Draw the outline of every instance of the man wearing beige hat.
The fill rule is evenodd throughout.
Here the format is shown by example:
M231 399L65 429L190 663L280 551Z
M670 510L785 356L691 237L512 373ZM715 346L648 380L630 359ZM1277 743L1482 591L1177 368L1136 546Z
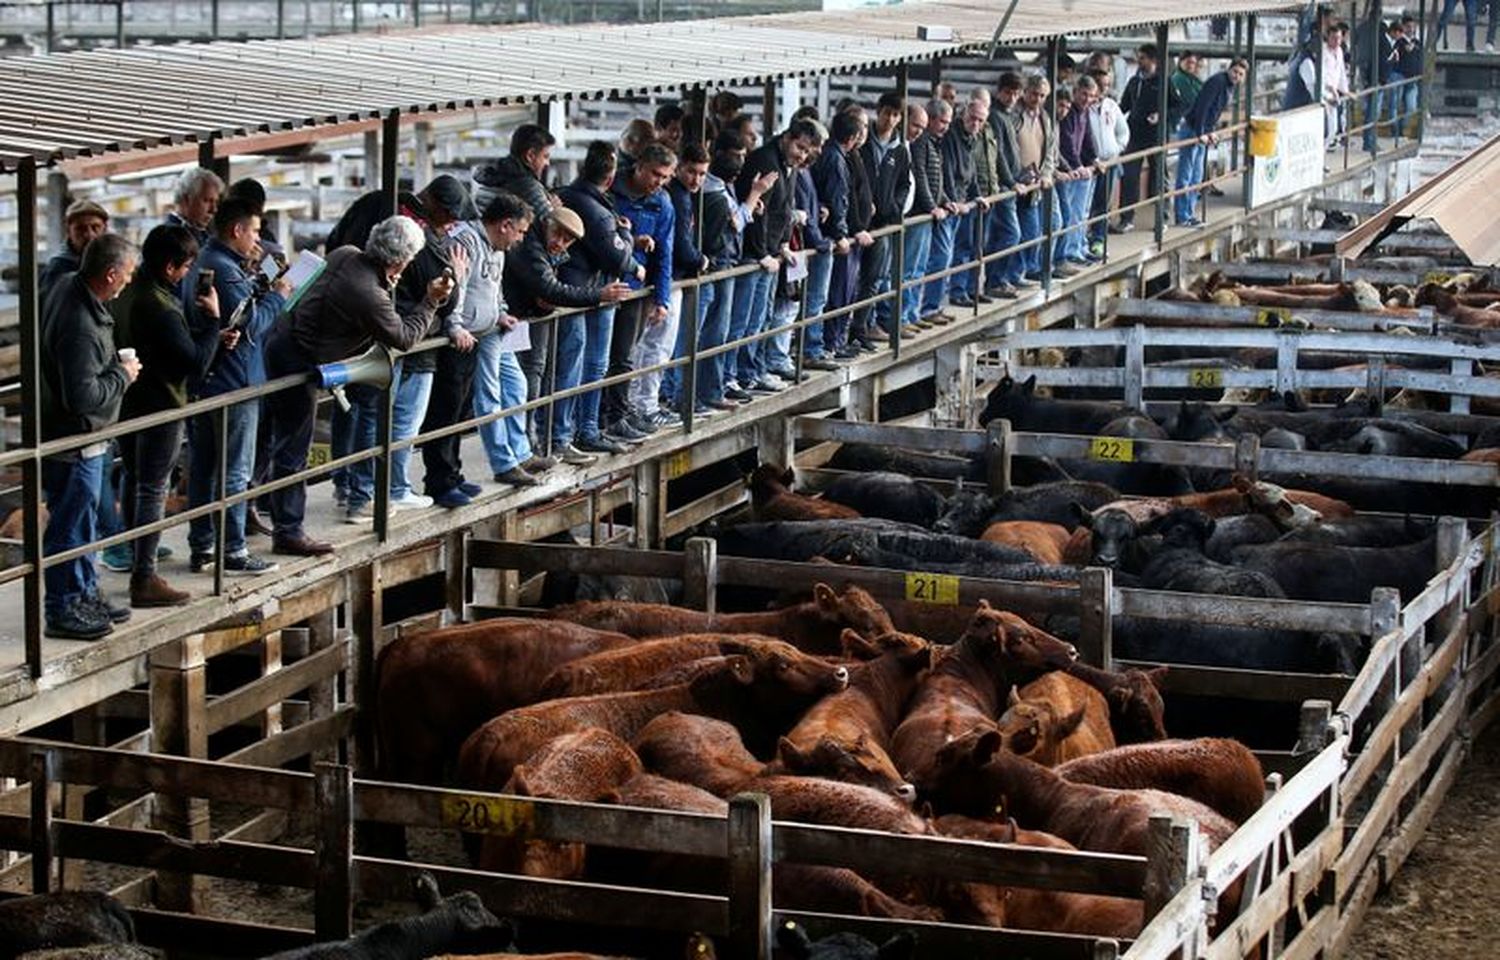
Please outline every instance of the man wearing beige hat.
M50 291L64 275L78 271L83 252L88 243L108 229L109 215L100 205L90 200L76 200L68 206L64 215L65 241L61 248L48 260L39 273L38 282L39 299L45 299Z

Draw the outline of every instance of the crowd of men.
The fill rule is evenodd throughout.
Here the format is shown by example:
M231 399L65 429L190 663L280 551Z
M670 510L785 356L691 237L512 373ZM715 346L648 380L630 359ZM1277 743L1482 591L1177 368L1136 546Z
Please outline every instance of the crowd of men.
M451 428L423 444L420 488L407 444L389 462L391 509L462 508L483 490L462 463L457 424L479 417L485 463L467 469L503 485L532 486L560 461L580 466L624 452L686 416L710 417L783 390L811 370L827 370L955 317L949 310L1016 296L1042 282L1044 264L1064 278L1103 258L1104 231L1131 229L1143 164L1120 156L1161 142L1162 130L1193 141L1178 157L1176 219L1191 225L1205 149L1246 69L1242 60L1201 81L1198 58L1183 54L1169 83L1169 123L1158 117L1163 67L1149 44L1117 101L1114 57L1101 54L1072 70L1052 103L1046 78L1010 72L962 97L947 83L924 105L886 93L873 106L844 100L825 117L809 106L763 137L732 92L716 94L705 118L670 103L628 126L617 142L590 142L572 183L549 183L554 136L540 125L517 127L505 157L474 168L469 186L448 173L399 198L395 217L379 192L356 200L329 234L323 272L297 292L263 265L281 252L263 225L265 190L252 179L226 185L206 169L182 175L173 212L136 247L108 229L108 213L87 201L67 209L67 242L42 272L42 425L44 440L91 433L125 418L161 413L359 355L378 342L400 355L390 389L393 442ZM43 481L51 513L44 540L49 555L160 520L175 468L182 466L190 509L233 498L227 509L191 520L189 569L250 576L277 568L250 540L269 535L271 555L318 556L334 549L306 532L305 470L319 397L311 378L301 385L123 437L117 518L114 453L102 442L46 461ZM50 636L95 639L131 614L101 592L90 555L47 569L46 628ZM189 597L158 574L159 534L150 532L105 553L105 565L130 574L130 607L177 605ZM336 460L375 447L384 391L369 384L350 384L348 410L333 413L331 453ZM333 474L334 498L348 523L372 520L376 462L368 457ZM894 265L900 223L927 214L905 230L904 261ZM700 358L691 372L666 362L687 357L694 338ZM558 392L565 396L514 415L497 415ZM1047 211L1051 210L1054 246L1044 257ZM443 338L435 349L407 352L427 337Z

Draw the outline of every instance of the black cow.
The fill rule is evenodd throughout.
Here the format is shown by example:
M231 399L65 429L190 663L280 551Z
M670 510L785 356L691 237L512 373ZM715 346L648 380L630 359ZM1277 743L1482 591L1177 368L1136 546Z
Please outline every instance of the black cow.
M1393 420L1356 420L1332 421L1329 428L1320 432L1314 439L1324 451L1438 459L1456 459L1466 453L1466 448L1455 440L1419 424Z
M467 891L442 899L433 876L423 873L414 882L417 901L424 911L421 915L381 924L347 941L317 944L276 954L265 960L418 960L446 953L465 954L500 952L514 947L515 929L511 922L497 917L487 909L476 894Z
M1145 588L1181 592L1284 599L1285 595L1275 580L1264 574L1212 561L1205 554L1205 548L1216 527L1215 521L1200 510L1178 508L1162 518L1153 526L1161 534L1162 543L1141 571L1141 582Z
M917 451L862 443L843 443L825 465L830 469L866 473L884 471L937 479L982 481L984 477L984 466L980 461L966 457Z
M837 933L814 942L799 924L789 921L782 924L776 931L777 957L783 956L792 960L909 960L915 953L916 937L912 932L903 930L880 946L860 936L850 933Z
M32 951L106 944L128 944L136 941L133 921L126 907L117 899L103 892L91 891L67 891L26 897L0 902L0 960L10 960L22 954Z
M1331 544L1291 540L1236 548L1231 554L1236 565L1265 573L1275 579L1290 599L1367 604L1375 587L1392 587L1399 590L1404 601L1418 594L1435 572L1435 537L1430 537L1416 543L1393 547L1350 547Z
M1115 462L1070 459L1062 461L1062 467L1079 480L1103 483L1125 494L1140 495L1174 496L1193 492L1194 487L1185 468L1173 465L1137 462ZM1168 439L1166 431L1157 423L1144 415L1131 413L1114 419L1097 431L1097 436L1163 440Z
M1280 538L1285 541L1313 542L1356 547L1389 547L1407 545L1427 538L1435 532L1436 522L1408 517L1357 516L1342 518L1326 519L1317 524L1290 531Z
M1091 512L1079 503L1073 506L1075 524L1090 530L1092 564L1138 575L1156 550L1159 540L1149 536L1152 524L1141 525L1125 510L1112 508Z
M1013 429L1030 432L1086 434L1096 434L1112 421L1133 411L1120 403L1082 400L1059 400L1035 397L1036 377L1032 376L1019 385L1009 375L1001 379L989 394L979 418L981 426L997 419L1009 420Z
M160 960L165 956L162 951L136 944L114 943L79 947L69 947L45 950L31 951L20 955L16 960Z
M1232 562L1232 551L1237 547L1249 544L1269 543L1283 537L1284 531L1272 520L1261 513L1246 514L1219 518L1204 548L1205 555L1215 562L1227 564Z
M847 475L838 478L822 492L823 499L847 506L857 511L861 516L888 519L914 524L931 529L944 511L946 501L940 493L904 474L886 471Z
M1073 509L1076 503L1091 511L1121 498L1119 492L1103 484L1085 481L1062 481L1054 483L1013 488L995 498L980 489L956 492L949 498L947 509L932 529L938 532L978 537L990 524L1004 521L1027 520L1052 523L1074 530L1079 521Z

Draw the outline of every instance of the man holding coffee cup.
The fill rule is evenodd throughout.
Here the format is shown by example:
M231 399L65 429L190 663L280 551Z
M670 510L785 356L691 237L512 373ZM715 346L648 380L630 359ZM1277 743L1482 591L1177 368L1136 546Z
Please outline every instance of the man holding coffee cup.
M102 234L85 247L78 271L60 282L46 302L40 327L41 429L43 441L94 433L116 423L126 388L137 379L142 367L135 357L117 355L114 339L114 320L105 306L125 289L136 269L139 252L126 239L114 234ZM99 480L106 465L108 442L98 442L42 460L42 483L50 515L43 537L43 553L50 556L96 540ZM101 638L130 616L129 608L112 606L100 593L93 553L45 569L45 633L52 638L91 640Z

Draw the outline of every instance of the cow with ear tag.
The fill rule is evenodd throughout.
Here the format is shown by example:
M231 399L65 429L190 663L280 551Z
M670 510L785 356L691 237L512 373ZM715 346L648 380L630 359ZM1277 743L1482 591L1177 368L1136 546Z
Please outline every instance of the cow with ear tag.
M1008 750L1049 767L1069 760L1116 747L1105 696L1088 683L1060 671L1054 671L1029 684L1023 689L1011 688L1006 711L997 724Z

